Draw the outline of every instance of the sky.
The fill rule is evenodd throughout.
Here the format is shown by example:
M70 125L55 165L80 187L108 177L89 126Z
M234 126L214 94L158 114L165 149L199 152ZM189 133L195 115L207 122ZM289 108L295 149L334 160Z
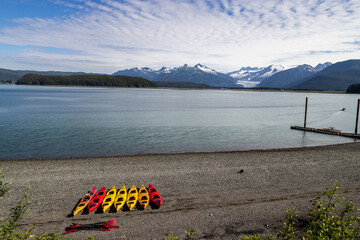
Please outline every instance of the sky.
M157 70L164 66L175 67L200 63L218 71L226 73L248 66L264 67L273 64L289 67L301 64L315 65L329 61L333 63L350 59L360 59L360 0L168 0L0 0L0 67L16 70L34 70L79 71L110 74L119 70L135 67L149 67Z

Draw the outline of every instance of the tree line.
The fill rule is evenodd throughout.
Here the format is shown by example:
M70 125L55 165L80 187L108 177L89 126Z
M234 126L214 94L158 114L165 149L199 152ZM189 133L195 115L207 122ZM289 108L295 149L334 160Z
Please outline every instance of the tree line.
M360 83L358 84L353 84L348 87L346 93L360 93Z
M17 81L16 84L23 85L51 85L74 86L85 86L108 87L130 87L137 88L158 87L155 83L143 78L126 76L99 75L77 75L61 76L57 75L49 76L34 74L26 74Z

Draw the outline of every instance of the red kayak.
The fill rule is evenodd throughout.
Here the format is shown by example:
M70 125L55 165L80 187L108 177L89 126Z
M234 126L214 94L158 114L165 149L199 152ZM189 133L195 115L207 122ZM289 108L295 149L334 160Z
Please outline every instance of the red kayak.
M149 185L148 190L150 199L159 209L162 203L162 199L158 191L150 184Z
M94 210L98 207L99 207L103 200L106 194L106 187L103 187L102 189L97 192L91 200L88 206L89 206L89 213Z

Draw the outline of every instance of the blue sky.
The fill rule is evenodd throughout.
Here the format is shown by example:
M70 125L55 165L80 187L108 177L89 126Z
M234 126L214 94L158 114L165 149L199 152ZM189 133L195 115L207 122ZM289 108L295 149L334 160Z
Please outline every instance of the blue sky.
M335 62L349 59L360 58L360 0L177 0L0 0L0 68L43 70L78 71L105 73L112 73L118 70L133 67L150 67L159 70L162 66L175 67L185 64L193 65L201 63L221 72L228 72L237 70L244 66L266 66L272 64L280 64L287 67L306 63L312 65L328 61Z

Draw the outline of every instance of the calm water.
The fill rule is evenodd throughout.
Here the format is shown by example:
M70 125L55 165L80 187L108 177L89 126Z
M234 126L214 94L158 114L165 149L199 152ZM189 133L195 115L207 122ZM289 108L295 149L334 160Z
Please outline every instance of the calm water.
M131 154L222 151L292 147L334 144L354 141L354 139L290 130L290 125L303 125L305 96L309 96L308 127L324 127L333 126L344 131L353 132L355 125L356 106L359 95L270 92L254 92L219 90L172 90L68 87L44 87L0 85L0 159L49 158L126 155ZM343 112L339 110L343 107L347 109Z

